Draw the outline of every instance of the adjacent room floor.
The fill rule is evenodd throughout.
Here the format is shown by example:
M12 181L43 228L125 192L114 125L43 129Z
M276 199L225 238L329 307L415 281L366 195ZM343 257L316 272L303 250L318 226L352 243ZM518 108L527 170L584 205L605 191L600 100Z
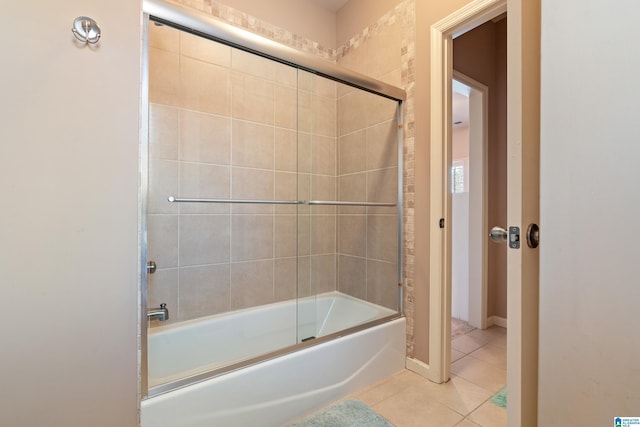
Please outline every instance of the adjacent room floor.
M458 426L463 427L497 427L506 426L506 409L491 402L491 398L506 385L506 329L494 325L486 330L473 330L452 338L452 379L446 384L435 384L410 371L405 370L349 397L363 401L397 427L429 426L446 427Z

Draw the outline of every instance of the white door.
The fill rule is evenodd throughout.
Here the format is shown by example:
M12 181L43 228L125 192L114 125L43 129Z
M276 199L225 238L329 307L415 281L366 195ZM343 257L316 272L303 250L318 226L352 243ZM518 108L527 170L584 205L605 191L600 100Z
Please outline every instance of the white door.
M640 417L640 246L637 239L640 214L640 77L640 3L636 0L591 1L577 0L542 0L541 113L541 226L539 380L539 425L547 427L562 426L614 426L614 417Z
M525 236L529 224L539 223L539 196L540 68L539 56L540 48L540 2L536 0L508 0L507 59L507 115L507 227L520 227L520 249L507 249L507 380L508 400L507 411L509 427L523 427L548 426L537 421L538 367L538 277L540 248L529 248Z

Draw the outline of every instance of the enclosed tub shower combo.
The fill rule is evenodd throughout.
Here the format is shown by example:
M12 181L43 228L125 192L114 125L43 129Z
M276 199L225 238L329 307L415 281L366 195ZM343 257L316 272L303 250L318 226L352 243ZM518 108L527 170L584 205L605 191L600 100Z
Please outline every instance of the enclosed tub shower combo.
M404 368L405 323L402 313L401 265L402 149L401 105L404 91L240 29L211 16L159 0L146 0L143 99L144 134L141 152L141 366L141 426L280 426Z

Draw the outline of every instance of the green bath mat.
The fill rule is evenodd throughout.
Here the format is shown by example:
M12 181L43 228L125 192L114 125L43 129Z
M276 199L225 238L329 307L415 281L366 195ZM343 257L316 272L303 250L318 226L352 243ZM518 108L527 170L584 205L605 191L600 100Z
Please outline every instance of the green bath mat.
M376 413L368 406L359 400L353 399L348 399L322 410L303 420L289 425L288 427L395 427L391 423Z
M496 405L505 408L507 407L507 391L506 386L505 386L495 395L491 398L491 402Z

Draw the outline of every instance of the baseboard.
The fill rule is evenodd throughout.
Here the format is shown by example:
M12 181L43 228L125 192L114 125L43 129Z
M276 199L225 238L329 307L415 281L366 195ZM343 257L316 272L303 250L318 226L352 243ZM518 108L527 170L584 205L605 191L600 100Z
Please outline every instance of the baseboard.
M406 360L406 369L407 369L427 379L430 379L429 372L429 365L419 360L413 358L407 357Z
M487 327L494 325L502 327L506 329L507 327L507 319L502 317L496 316L490 316L487 320Z

